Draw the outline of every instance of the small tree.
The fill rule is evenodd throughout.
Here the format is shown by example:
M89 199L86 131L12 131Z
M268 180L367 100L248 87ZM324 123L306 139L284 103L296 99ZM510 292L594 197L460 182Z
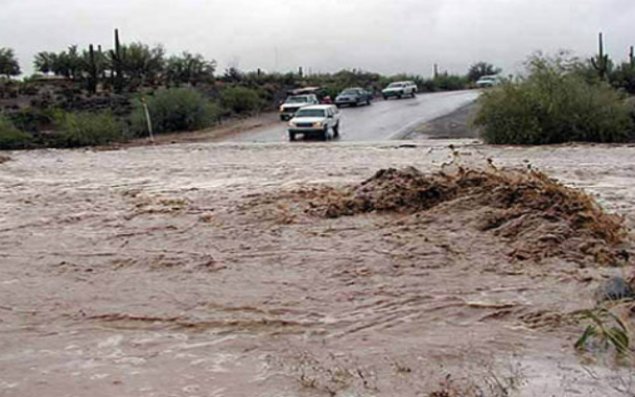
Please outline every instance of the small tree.
M207 61L202 55L198 54L194 55L185 51L181 56L173 56L168 59L167 64L166 71L168 82L176 85L185 84L195 85L200 82L212 81L216 65L215 61Z
M0 75L6 76L8 78L15 76L20 75L21 71L18 61L15 56L13 49L7 48L0 48Z
M74 79L80 78L85 68L84 58L80 54L76 45L68 47L68 51L63 51L59 53L45 52L41 52L36 55L34 61L34 65L36 70L45 74L52 73L57 76L63 76L67 78Z
M244 78L244 73L243 73L237 68L233 66L227 69L226 68L224 75L222 79L227 82L233 83L237 83L241 82Z
M491 75L495 75L500 73L501 69L494 66L494 65L484 62L479 62L472 65L469 70L467 76L469 81L474 82L478 81L481 77Z
M124 46L123 49L125 56L123 60L123 73L135 83L137 84L154 83L157 79L164 71L165 63L164 57L165 51L162 46L158 46L151 48L147 45L139 42Z
M35 70L46 75L53 72L53 68L54 62L56 55L55 53L47 52L41 52L35 55L34 62L34 66Z
M67 58L69 71L71 79L78 79L81 75L85 67L83 58L79 52L77 45L73 45L68 48Z

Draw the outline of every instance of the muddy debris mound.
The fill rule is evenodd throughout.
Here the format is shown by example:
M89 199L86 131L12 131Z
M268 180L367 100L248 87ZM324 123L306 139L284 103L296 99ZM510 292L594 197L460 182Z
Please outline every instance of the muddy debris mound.
M630 241L622 217L605 212L592 197L580 190L564 186L541 172L533 170L466 169L459 166L457 171L425 174L413 167L402 169L383 169L367 180L356 186L345 188L337 194L331 194L322 199L322 204L311 204L315 208L319 208L323 217L334 218L369 213L390 213L411 214L426 211L443 212L457 216L462 216L481 232L493 233L506 241L511 249L509 255L518 260L539 260L556 256L563 256L583 263L590 257L597 263L605 265L616 265L629 263Z

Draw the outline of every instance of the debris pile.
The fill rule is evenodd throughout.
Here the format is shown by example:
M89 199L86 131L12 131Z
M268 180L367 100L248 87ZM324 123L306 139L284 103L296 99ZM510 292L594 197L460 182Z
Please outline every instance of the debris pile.
M474 213L465 219L475 219L474 226L482 232L490 232L506 240L511 250L509 255L518 260L542 259L561 255L573 259L583 259L591 256L598 264L613 265L630 261L628 251L624 248L629 236L620 216L607 213L585 192L562 185L541 172L532 170L487 170L459 168L453 173L442 172L426 175L413 167L404 169L384 169L360 184L323 197L321 203L311 203L326 217L335 218L366 213L394 213L407 214L433 210L459 214Z

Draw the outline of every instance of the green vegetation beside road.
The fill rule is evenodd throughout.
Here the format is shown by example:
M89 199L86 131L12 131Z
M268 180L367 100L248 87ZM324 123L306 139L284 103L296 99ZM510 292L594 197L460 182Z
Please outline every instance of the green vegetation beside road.
M482 129L481 134L486 142L496 144L551 144L575 141L594 142L625 142L633 139L633 108L623 93L617 91L604 81L587 79L582 72L585 65L559 57L551 58L536 56L528 64L528 75L515 81L505 82L500 86L485 92L480 99L480 107L473 124Z
M217 121L221 115L219 103L208 100L199 92L191 88L171 88L157 91L146 99L149 115L150 113L153 132L157 134L185 131L191 131L208 127ZM137 100L129 120L130 128L133 136L139 137L148 136L148 126L145 111L141 102Z
M0 150L9 150L26 149L30 147L31 143L31 135L18 129L9 118L1 114L0 115Z
M104 145L123 140L124 136L123 130L119 121L110 112L100 112L96 113L86 112L77 112L73 113L60 113L57 117L56 124L58 133L53 135L47 146L64 147L76 147Z

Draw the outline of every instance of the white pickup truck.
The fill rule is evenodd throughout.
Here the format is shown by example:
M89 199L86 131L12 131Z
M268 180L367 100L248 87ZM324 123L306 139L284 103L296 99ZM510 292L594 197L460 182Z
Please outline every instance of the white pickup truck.
M315 94L308 94L304 95L297 95L289 96L286 100L280 107L280 120L285 121L290 120L298 110L306 106L315 105L319 104L319 100Z
M414 98L418 92L417 86L414 82L410 81L401 81L392 83L382 91L382 95L385 100L387 100L392 97L400 98L408 96Z
M330 139L339 137L340 129L340 110L334 105L315 105L301 108L296 113L294 117L290 120L288 132L290 141L294 141L297 135L301 135L305 138L311 136L325 141Z

